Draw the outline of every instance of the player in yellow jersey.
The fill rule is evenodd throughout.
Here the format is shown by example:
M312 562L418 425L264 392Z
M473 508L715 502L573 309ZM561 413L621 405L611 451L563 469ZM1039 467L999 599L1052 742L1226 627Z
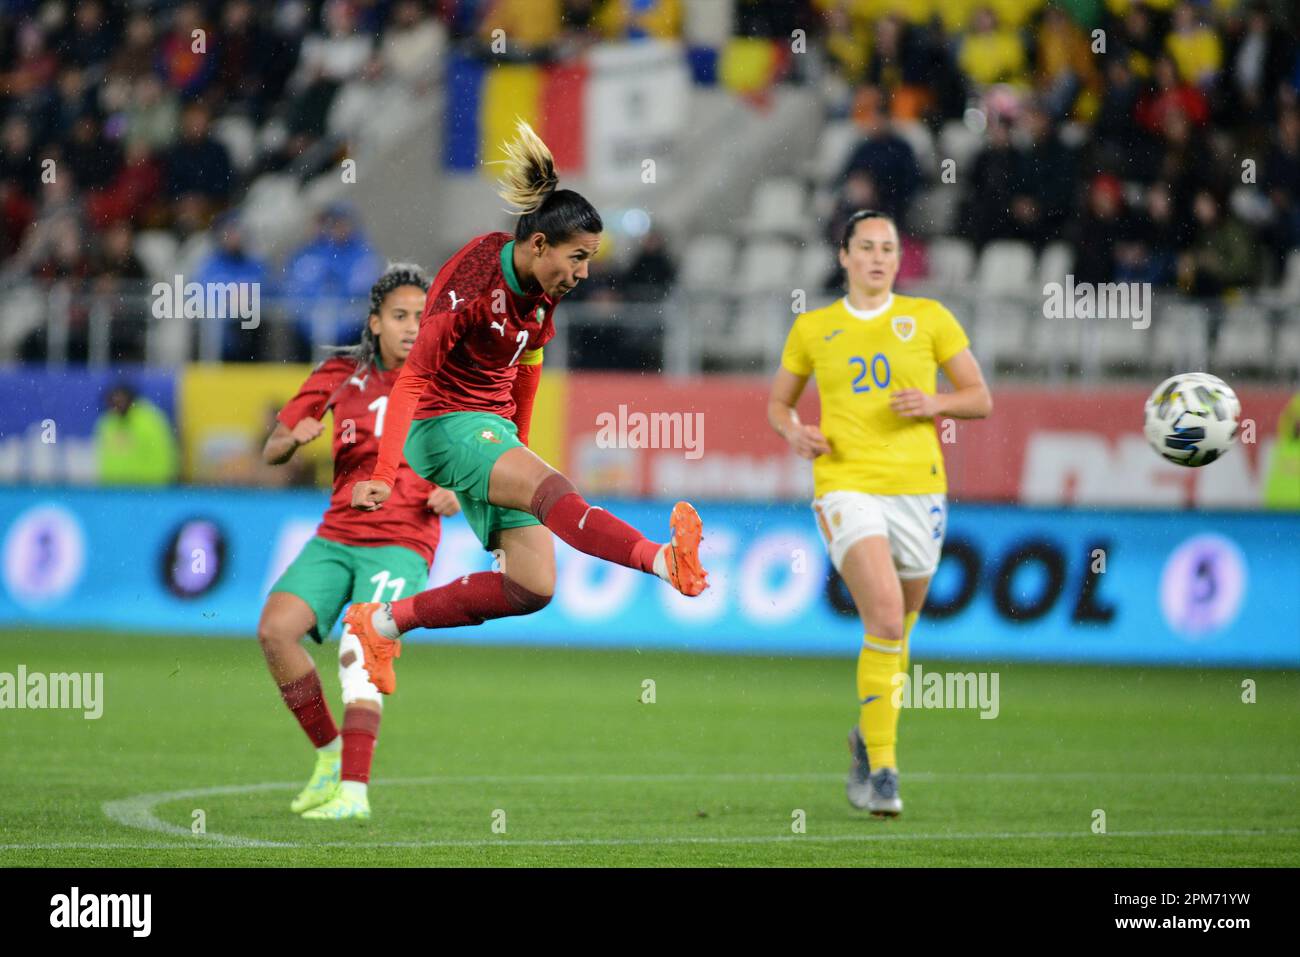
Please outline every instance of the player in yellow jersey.
M813 461L816 518L832 561L852 595L865 631L856 674L860 716L848 739L853 762L846 786L850 803L882 817L901 814L895 747L900 712L894 675L906 672L908 640L940 557L946 519L946 477L934 417L977 418L989 416L993 402L965 333L950 311L935 300L897 295L891 290L901 261L897 225L885 214L868 210L856 213L846 224L838 257L847 275L848 295L829 306L799 315L790 331L768 400L768 421L798 454ZM794 408L810 377L815 375L821 404L820 426L801 422ZM936 392L937 369L942 369L954 390Z

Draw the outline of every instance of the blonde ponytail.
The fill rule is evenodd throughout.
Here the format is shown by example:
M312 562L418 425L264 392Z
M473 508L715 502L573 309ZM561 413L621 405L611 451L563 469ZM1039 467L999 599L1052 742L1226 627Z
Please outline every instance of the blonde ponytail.
M498 194L514 208L509 211L516 215L527 215L537 212L558 184L553 157L548 147L526 121L516 118L516 139L504 145L505 159L493 161L504 166L505 170L498 180Z

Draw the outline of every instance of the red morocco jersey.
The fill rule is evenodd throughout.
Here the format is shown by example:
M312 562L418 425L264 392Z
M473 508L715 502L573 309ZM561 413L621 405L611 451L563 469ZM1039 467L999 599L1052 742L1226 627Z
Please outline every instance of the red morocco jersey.
M401 461L392 494L382 511L364 512L351 508L351 486L354 481L367 479L376 462L389 393L398 375L398 370L385 371L373 366L360 373L355 360L343 355L325 360L311 374L278 415L278 420L291 429L306 416L322 420L327 409L333 410L333 488L330 505L316 533L321 537L341 544L365 546L399 545L414 550L431 564L440 536L440 518L427 507L427 498L434 487Z
M513 420L516 406L511 391L519 365L540 362L539 351L554 335L553 313L557 303L544 293L526 295L521 288L512 263L513 238L505 232L492 232L472 239L443 266L430 287L421 321L420 334L406 365L427 382L413 417L421 419L456 411L485 411Z

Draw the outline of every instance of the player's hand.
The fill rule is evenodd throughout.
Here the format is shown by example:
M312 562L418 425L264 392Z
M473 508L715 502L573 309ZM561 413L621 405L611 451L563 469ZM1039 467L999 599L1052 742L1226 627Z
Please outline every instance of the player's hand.
M809 460L814 459L819 455L832 453L832 449L828 441L817 426L802 424L793 425L786 433L787 440L797 455Z
M435 487L430 493L427 500L427 508L441 517L451 517L460 512L460 506L456 494L451 490L439 487Z
M389 485L381 481L368 480L358 482L353 486L351 507L361 510L373 511L379 508L389 497L392 491Z
M291 431L291 436L297 445L301 446L312 441L321 435L324 430L323 422L311 417L304 417L294 427Z
M890 407L898 415L909 418L932 418L939 413L938 400L936 396L918 389L904 389L891 394L890 401Z

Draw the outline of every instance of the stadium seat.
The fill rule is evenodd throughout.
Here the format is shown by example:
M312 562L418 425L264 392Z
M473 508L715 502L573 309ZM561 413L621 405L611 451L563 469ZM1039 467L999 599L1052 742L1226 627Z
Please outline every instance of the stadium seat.
M933 178L937 171L937 164L934 137L928 127L919 121L895 122L893 128L894 132L911 146L923 175L927 178Z
M1257 373L1267 370L1271 364L1273 346L1271 325L1267 312L1260 307L1240 305L1229 307L1216 336L1214 355L1216 372Z
M833 181L842 170L854 148L863 137L862 132L853 121L846 120L828 123L823 129L819 137L816 157L810 161L808 172L816 182L825 183Z
M136 235L134 242L134 251L151 280L171 280L177 271L177 262L178 240L167 230L143 230Z
M1039 310L1030 322L1029 337L1032 344L1031 352L1036 362L1049 372L1059 372L1078 369L1082 366L1083 348L1083 332L1086 322L1075 319L1053 319L1045 317Z
M977 301L971 338L973 347L981 362L986 368L1006 372L1023 373L1029 365L1034 364L1034 357L1030 349L1028 326L1031 320L1023 304L982 298Z
M226 147L232 164L241 173L247 173L253 166L257 158L257 134L255 126L248 118L238 115L228 115L215 120L212 127L213 137Z
M1300 320L1293 320L1283 324L1279 330L1274 355L1274 368L1279 375L1288 375L1293 379L1300 378Z
M799 255L795 273L795 280L798 285L806 290L811 298L814 292L819 292L831 273L838 264L836 247L820 242L810 242Z
M940 163L944 159L954 159L958 177L969 171L969 166L983 145L984 139L983 134L971 130L961 120L949 120L943 126L940 133L938 144Z
M951 184L940 184L919 193L908 210L905 218L908 232L927 237L951 236L955 231L960 200L959 191Z
M687 244L683 253L680 280L686 290L704 290L725 288L730 284L736 261L736 242L730 237L722 235L704 235L693 237Z
M1083 321L1090 333L1085 340L1085 351L1103 372L1121 374L1143 372L1149 368L1154 337L1151 328L1135 328L1131 320L1109 318Z
M1156 311L1152 321L1153 337L1151 347L1152 368L1166 375L1205 368L1208 351L1208 334L1209 314L1205 306L1194 303L1173 303Z
M975 279L981 290L991 294L1033 295L1038 292L1034 287L1035 258L1032 247L1026 242L1014 240L998 240L989 243L983 250L978 263Z
M969 281L974 265L975 257L974 248L969 241L952 238L940 238L930 243L928 250L930 265L930 280L942 286L957 286Z
M1057 241L1047 244L1039 258L1038 267L1038 281L1041 287L1054 282L1063 283L1073 267L1074 259L1073 247L1069 243Z
M1282 275L1277 286L1269 290L1270 295L1285 304L1295 305L1300 303L1300 249L1292 249L1287 255Z
M747 243L740 255L735 280L740 289L761 291L792 290L796 259L795 249L791 244L779 239L758 239Z
M772 235L806 238L811 224L807 190L799 180L785 177L767 179L760 182L754 194L749 213L743 223L743 228L752 235Z

